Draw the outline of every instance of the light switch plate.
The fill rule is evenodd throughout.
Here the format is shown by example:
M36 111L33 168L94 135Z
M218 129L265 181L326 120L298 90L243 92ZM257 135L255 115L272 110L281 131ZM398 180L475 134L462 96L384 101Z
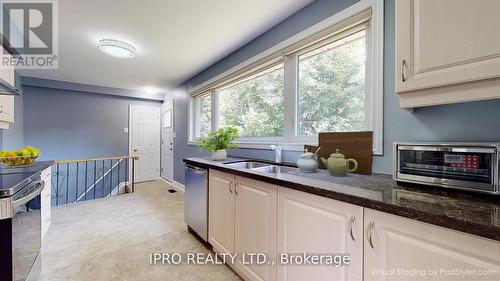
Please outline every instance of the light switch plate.
M126 134L130 133L129 132L129 128L128 127L124 127L123 132Z

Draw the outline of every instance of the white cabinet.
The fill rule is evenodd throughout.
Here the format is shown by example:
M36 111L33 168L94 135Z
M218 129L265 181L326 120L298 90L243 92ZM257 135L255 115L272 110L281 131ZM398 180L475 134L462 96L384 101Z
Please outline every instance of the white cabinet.
M50 226L51 220L51 167L50 167L42 171L41 175L41 179L45 182L44 188L41 194L41 220L42 218L41 227L42 242Z
M437 280L441 281L452 280L500 280L500 243L495 241L448 229L381 212L365 209L364 220L366 237L365 242L364 281L399 280Z
M280 187L278 194L278 244L277 253L344 254L350 254L351 260L350 265L338 267L330 265L290 265L282 264L278 265L278 280L282 281L303 280L350 280L354 281L362 280L363 230L363 208L358 206L302 192Z
M217 171L209 170L209 241L216 253L238 253L235 264L228 264L245 280L287 281L314 280L386 281L413 280L432 281L463 280L499 280L500 272L500 243L495 241L402 217L373 210L327 198ZM281 254L300 255L305 253L310 254L339 255L346 254L350 255L350 262L347 266L290 264L282 263ZM264 253L272 263L260 265L245 263L242 258L244 253ZM246 262L250 261L250 256L246 256Z
M232 175L210 169L209 174L209 229L208 238L209 242L213 247L215 252L222 253L234 253L234 210L235 206L234 191L233 192L235 177Z
M0 129L9 129L10 123L14 123L14 96L4 95L0 95ZM15 73L14 69L10 68L0 68L0 79L2 79L9 84L14 87L15 85ZM0 46L0 50L1 54L0 58L7 57L11 56L5 53L3 47Z
M245 261L242 254L249 253L261 253L266 255L269 261L275 261L276 255L276 242L277 186L271 184L240 177L236 177L236 183L234 192L236 200L235 209L235 251L238 255L236 266L237 270L248 280L264 280L269 281L276 280L276 268L275 264L264 264L250 263L251 256L246 256Z
M2 95L0 95L0 122L4 123L7 125L14 122L14 96ZM8 129L8 125L7 128L5 129Z
M276 267L272 264L251 264L251 256L247 253L261 253L266 255L269 260L274 260L276 253L276 214L277 186L261 182L235 176L215 170L209 170L209 241L216 253L234 253L238 254L234 264L228 264L246 280L263 280L270 281L276 279Z
M479 1L461 0L397 0L396 5L396 90L400 98L400 106L406 108L496 98L500 98L500 34L497 29L500 24L500 0L483 0Z

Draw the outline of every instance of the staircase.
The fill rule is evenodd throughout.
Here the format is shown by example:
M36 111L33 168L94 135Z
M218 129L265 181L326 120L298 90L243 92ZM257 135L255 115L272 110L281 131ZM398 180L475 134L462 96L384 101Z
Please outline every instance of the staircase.
M134 182L135 162L139 158L135 156L122 156L118 157L96 158L77 160L66 160L56 161L52 169L52 205L56 206L109 197L134 192Z

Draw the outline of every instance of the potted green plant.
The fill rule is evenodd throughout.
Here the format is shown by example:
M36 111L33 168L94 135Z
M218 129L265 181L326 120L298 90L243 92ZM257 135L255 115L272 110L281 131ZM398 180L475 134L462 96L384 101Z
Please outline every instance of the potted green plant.
M238 132L236 128L226 127L228 128L222 128L215 131L211 131L208 135L208 137L200 141L199 146L203 149L212 153L212 160L225 160L227 157L227 150L231 148L235 148L237 146L232 142L238 138L237 132Z

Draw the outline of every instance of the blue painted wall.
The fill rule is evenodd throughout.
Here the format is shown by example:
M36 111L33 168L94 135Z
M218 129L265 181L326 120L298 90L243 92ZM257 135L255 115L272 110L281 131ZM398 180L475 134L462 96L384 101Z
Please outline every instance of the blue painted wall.
M117 96L97 94L85 92L28 86L24 85L24 144L39 147L42 152L41 160L57 160L128 155L128 135L123 132L124 127L128 127L129 113L129 104L161 106L160 101L147 101Z
M374 157L374 172L391 173L392 169L392 142L400 141L500 141L500 100L493 100L424 108L418 109L414 112L400 109L394 89L394 39L395 25L394 10L395 0L385 0L384 77L384 155ZM185 88L193 87L229 69L267 49L293 35L336 13L358 1L350 0L335 1L327 0L317 0L297 13L243 47L192 78L184 83ZM195 147L187 145L188 119L188 97L176 97L175 102L175 121L177 137L175 141L175 159L174 180L184 183L182 158L192 156L207 155L202 153ZM271 151L247 149L241 149L230 154L239 156L272 159L273 155ZM285 152L284 161L293 162L298 158L298 152Z

